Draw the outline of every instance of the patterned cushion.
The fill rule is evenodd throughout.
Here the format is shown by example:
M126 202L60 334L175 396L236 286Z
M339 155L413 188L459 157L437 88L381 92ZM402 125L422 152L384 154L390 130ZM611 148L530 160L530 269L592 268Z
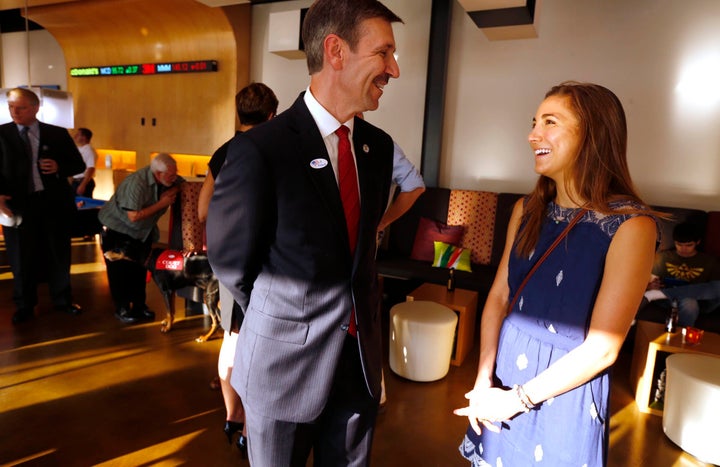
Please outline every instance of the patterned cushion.
M417 230L410 258L421 261L432 262L434 258L434 241L439 241L459 246L464 230L463 225L449 225L426 218L421 217L419 221Z
M457 270L471 272L470 259L470 251L466 249L447 244L439 241L434 241L434 248L435 252L434 256L433 267L453 268Z
M494 192L463 190L451 190L447 223L455 225L465 225L465 233L460 244L464 248L471 250L471 258L473 263L489 265L491 261L495 216L498 194Z
M204 251L204 236L205 224L200 222L198 218L198 200L202 182L186 182L181 184L181 199L182 233L183 251L192 252Z

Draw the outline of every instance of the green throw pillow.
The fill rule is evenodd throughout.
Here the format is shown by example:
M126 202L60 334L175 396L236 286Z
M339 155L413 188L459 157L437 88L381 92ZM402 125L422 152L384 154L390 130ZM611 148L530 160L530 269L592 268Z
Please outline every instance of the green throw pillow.
M470 250L462 248L442 242L436 241L434 243L434 259L433 266L436 267L452 268L463 271L471 272L470 259Z

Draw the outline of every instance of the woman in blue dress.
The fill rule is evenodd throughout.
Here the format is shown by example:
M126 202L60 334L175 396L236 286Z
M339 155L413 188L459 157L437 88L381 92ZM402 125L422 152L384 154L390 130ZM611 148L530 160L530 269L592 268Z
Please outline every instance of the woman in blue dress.
M454 412L471 422L459 451L475 466L522 467L534 465L588 467L606 465L609 418L609 367L614 363L643 295L651 271L657 237L655 214L635 193L626 162L627 129L623 108L616 95L602 86L586 83L566 82L552 88L537 110L528 139L535 157L535 170L540 176L533 192L516 204L511 217L504 254L482 314L479 368L473 388L466 395L469 405ZM576 216L579 220L539 266L516 297L520 285L536 262Z

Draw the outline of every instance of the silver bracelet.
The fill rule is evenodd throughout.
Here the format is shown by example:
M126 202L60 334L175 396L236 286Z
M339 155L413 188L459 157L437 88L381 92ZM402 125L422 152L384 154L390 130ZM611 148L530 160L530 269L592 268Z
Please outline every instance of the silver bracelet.
M537 406L529 399L522 386L517 384L512 387L524 408L523 412L527 413L531 410Z

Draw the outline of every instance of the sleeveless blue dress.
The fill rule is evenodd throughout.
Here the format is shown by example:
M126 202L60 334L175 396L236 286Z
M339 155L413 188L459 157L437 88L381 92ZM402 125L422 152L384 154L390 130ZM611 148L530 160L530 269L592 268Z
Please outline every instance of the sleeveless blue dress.
M593 307L602 279L606 255L611 241L621 223L638 214L621 214L605 215L589 210L531 277L501 328L496 363L496 377L501 386L508 387L527 382L584 341L588 328ZM517 467L540 465L556 467L593 467L606 465L609 421L609 398L610 390L609 371L605 370L583 385L566 393L546 401L528 413L522 413L502 425L499 434L484 429L479 437L469 426L459 450L474 466ZM532 266L579 211L550 203L537 246L529 256L521 258L512 253L509 262L510 299ZM610 204L613 209L637 205L624 201Z

